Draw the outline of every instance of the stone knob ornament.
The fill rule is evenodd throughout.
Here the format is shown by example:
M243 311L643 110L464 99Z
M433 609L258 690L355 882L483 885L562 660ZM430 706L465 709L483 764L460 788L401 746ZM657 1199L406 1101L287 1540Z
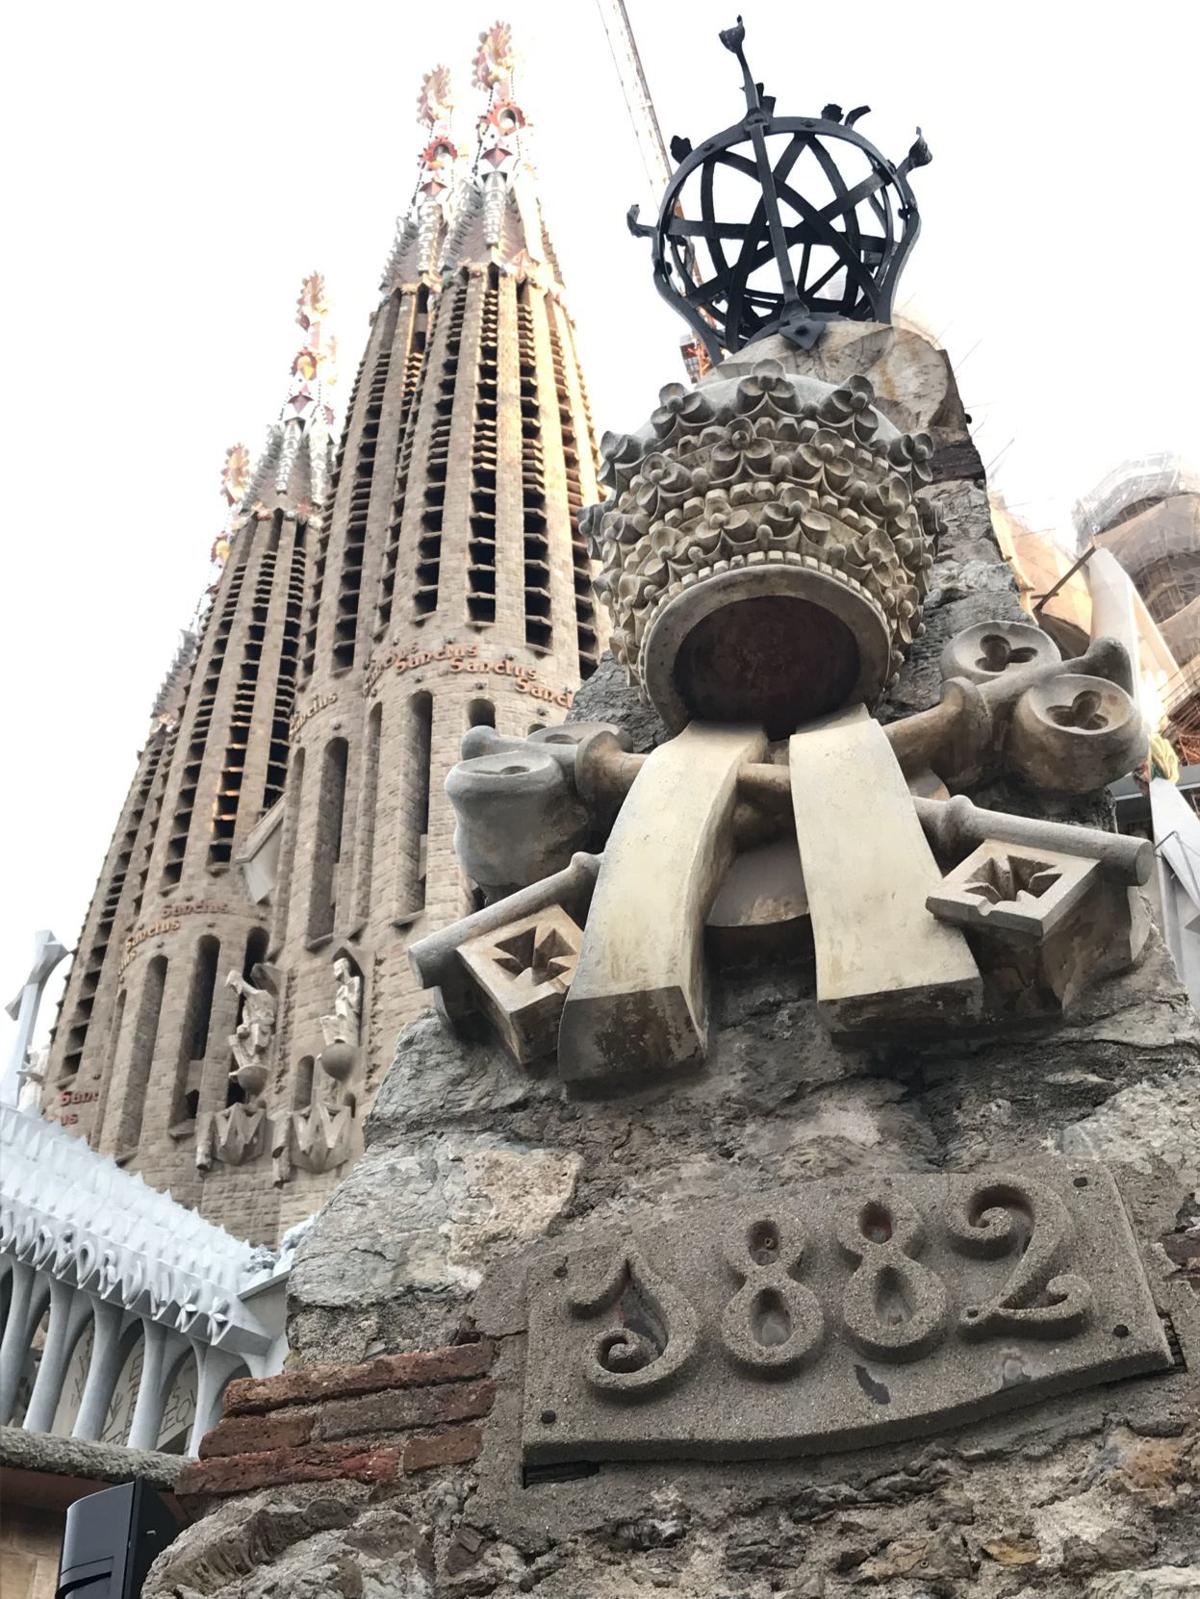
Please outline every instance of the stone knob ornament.
M319 1066L330 1078L339 1083L345 1083L352 1073L357 1062L358 1052L353 1044L343 1041L336 1041L325 1046L318 1058Z
M263 1093L267 1082L268 1074L266 1066L258 1063L239 1065L229 1075L234 1079L245 1094L248 1100L254 1100Z
M1143 719L1134 701L1120 686L1096 677L1067 673L1029 687L1014 707L1005 750L1012 768L1031 785L1071 793L1087 793L1113 780L1113 776L1132 769L1145 756L1146 736Z
M984 684L1010 672L1051 665L1061 660L1061 652L1053 639L1034 624L1014 621L978 623L956 634L944 647L939 663L943 681L962 677L973 684Z
M569 770L547 749L529 744L461 761L449 773L445 787L457 818L454 846L468 875L491 897L527 885L566 865L575 851L580 848L588 830L588 814L575 795Z

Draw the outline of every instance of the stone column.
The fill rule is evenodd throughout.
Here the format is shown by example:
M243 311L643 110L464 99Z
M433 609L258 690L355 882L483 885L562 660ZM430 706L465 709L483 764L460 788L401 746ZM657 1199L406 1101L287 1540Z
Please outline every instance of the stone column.
M0 1349L0 1426L10 1420L26 1357L37 1276L33 1268L23 1262L13 1260L11 1264L12 1285L8 1313Z
M23 1424L25 1431L46 1432L51 1431L70 1357L89 1312L89 1302L70 1285L55 1279L50 1286L50 1320L33 1390Z
M121 1331L125 1313L119 1305L97 1300L92 1303L94 1332L92 1352L79 1409L72 1432L73 1438L94 1441L101 1438L122 1364Z
M127 1443L128 1448L152 1450L156 1448L167 1396L168 1379L177 1362L174 1358L185 1346L185 1341L157 1322L145 1321L142 1373Z
M222 1399L226 1386L239 1367L246 1369L240 1357L228 1351L193 1343L198 1369L196 1412L187 1446L187 1455L198 1456L200 1441L219 1419Z

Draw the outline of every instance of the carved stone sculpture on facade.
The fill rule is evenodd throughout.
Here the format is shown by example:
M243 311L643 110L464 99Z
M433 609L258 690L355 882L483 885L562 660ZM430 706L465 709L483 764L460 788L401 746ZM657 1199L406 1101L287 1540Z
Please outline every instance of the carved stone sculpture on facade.
M358 1045L361 1023L362 979L348 958L342 956L334 962L335 996L333 1013L319 1018L326 1046L321 1058L328 1071L327 1056L332 1062L341 1052L335 1046L353 1049Z
M263 1097L269 1077L269 1055L274 1038L277 1002L267 970L258 964L252 974L256 983L248 982L239 971L229 971L225 986L235 988L241 999L241 1013L236 1030L228 1040L234 1064L228 1075L240 1095L220 1111L198 1117L196 1141L196 1165L205 1172L216 1162L236 1166L258 1157L265 1150L269 1136L269 1121Z
M272 1141L275 1186L288 1182L294 1167L311 1172L331 1171L349 1160L355 1151L355 1100L348 1092L343 1096L343 1087L357 1064L361 1025L363 980L352 961L344 955L334 961L335 994L333 1012L319 1018L326 1046L316 1060L317 1074L312 1074L309 1102L275 1117Z
M1147 742L1124 647L1102 637L1071 662L1033 625L1001 620L966 630L943 651L941 703L886 727L870 716L917 635L938 532L937 509L920 494L929 481L930 440L902 434L880 414L865 378L833 386L774 361L733 359L694 391L668 385L646 429L603 440L608 499L585 514L603 596L613 616L613 652L676 737L647 756L630 754L612 728L577 725L514 740L473 728L448 783L463 866L495 904L413 947L409 956L455 1026L487 1022L519 1061L558 1051L560 1076L582 1087L633 1081L700 1063L706 1051L705 925L718 892L752 869L757 851L795 848L816 959L819 1009L834 1036L991 1023L1068 1004L1082 982L1135 960L1147 929L1137 889L1150 875L1149 843L975 808L962 790L999 777L1066 794L1086 793L1131 770ZM1018 1008L1006 973L1025 963ZM536 1028L518 1024L536 993Z

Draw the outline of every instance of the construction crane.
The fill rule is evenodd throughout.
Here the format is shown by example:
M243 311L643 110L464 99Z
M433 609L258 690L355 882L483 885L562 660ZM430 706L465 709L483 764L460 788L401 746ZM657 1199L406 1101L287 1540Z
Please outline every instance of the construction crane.
M649 89L624 0L597 0L597 5L608 40L651 194L656 198L666 191L672 172L665 143Z
M657 206L672 177L672 168L624 0L596 0L649 186ZM711 368L703 343L691 333L681 339L681 354L690 377L695 381ZM699 282L694 261L692 272Z

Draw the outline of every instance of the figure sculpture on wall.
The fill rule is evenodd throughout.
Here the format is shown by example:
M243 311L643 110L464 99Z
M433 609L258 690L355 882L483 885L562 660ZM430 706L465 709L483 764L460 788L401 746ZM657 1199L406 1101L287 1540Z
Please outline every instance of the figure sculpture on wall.
M242 1096L218 1111L197 1118L196 1166L207 1172L215 1162L238 1166L261 1155L268 1141L268 1117L263 1097L269 1074L269 1056L274 1037L278 1003L266 968L256 964L251 971L252 983L236 970L229 971L225 986L235 988L241 1000L240 1015L235 1032L227 1037L234 1064L227 1076Z
M294 1165L308 1171L319 1172L335 1169L351 1158L355 1144L355 1098L343 1087L357 1065L363 994L363 978L349 957L342 955L334 963L335 994L333 1012L319 1017L325 1045L316 1062L322 1077L313 1079L310 1103L296 1107L276 1118L272 1148L275 1186L289 1181Z
M340 1043L357 1044L360 1034L362 994L362 978L344 955L336 960L333 968L336 986L333 1014L320 1017L320 1021L326 1044Z
M235 988L241 998L241 1015L236 1031L228 1040L236 1065L230 1073L250 1099L257 1097L265 1086L267 1075L267 1057L274 1034L277 1005L275 997L265 986L255 987L236 971L229 971L225 986ZM254 975L259 976L260 968L255 968Z

